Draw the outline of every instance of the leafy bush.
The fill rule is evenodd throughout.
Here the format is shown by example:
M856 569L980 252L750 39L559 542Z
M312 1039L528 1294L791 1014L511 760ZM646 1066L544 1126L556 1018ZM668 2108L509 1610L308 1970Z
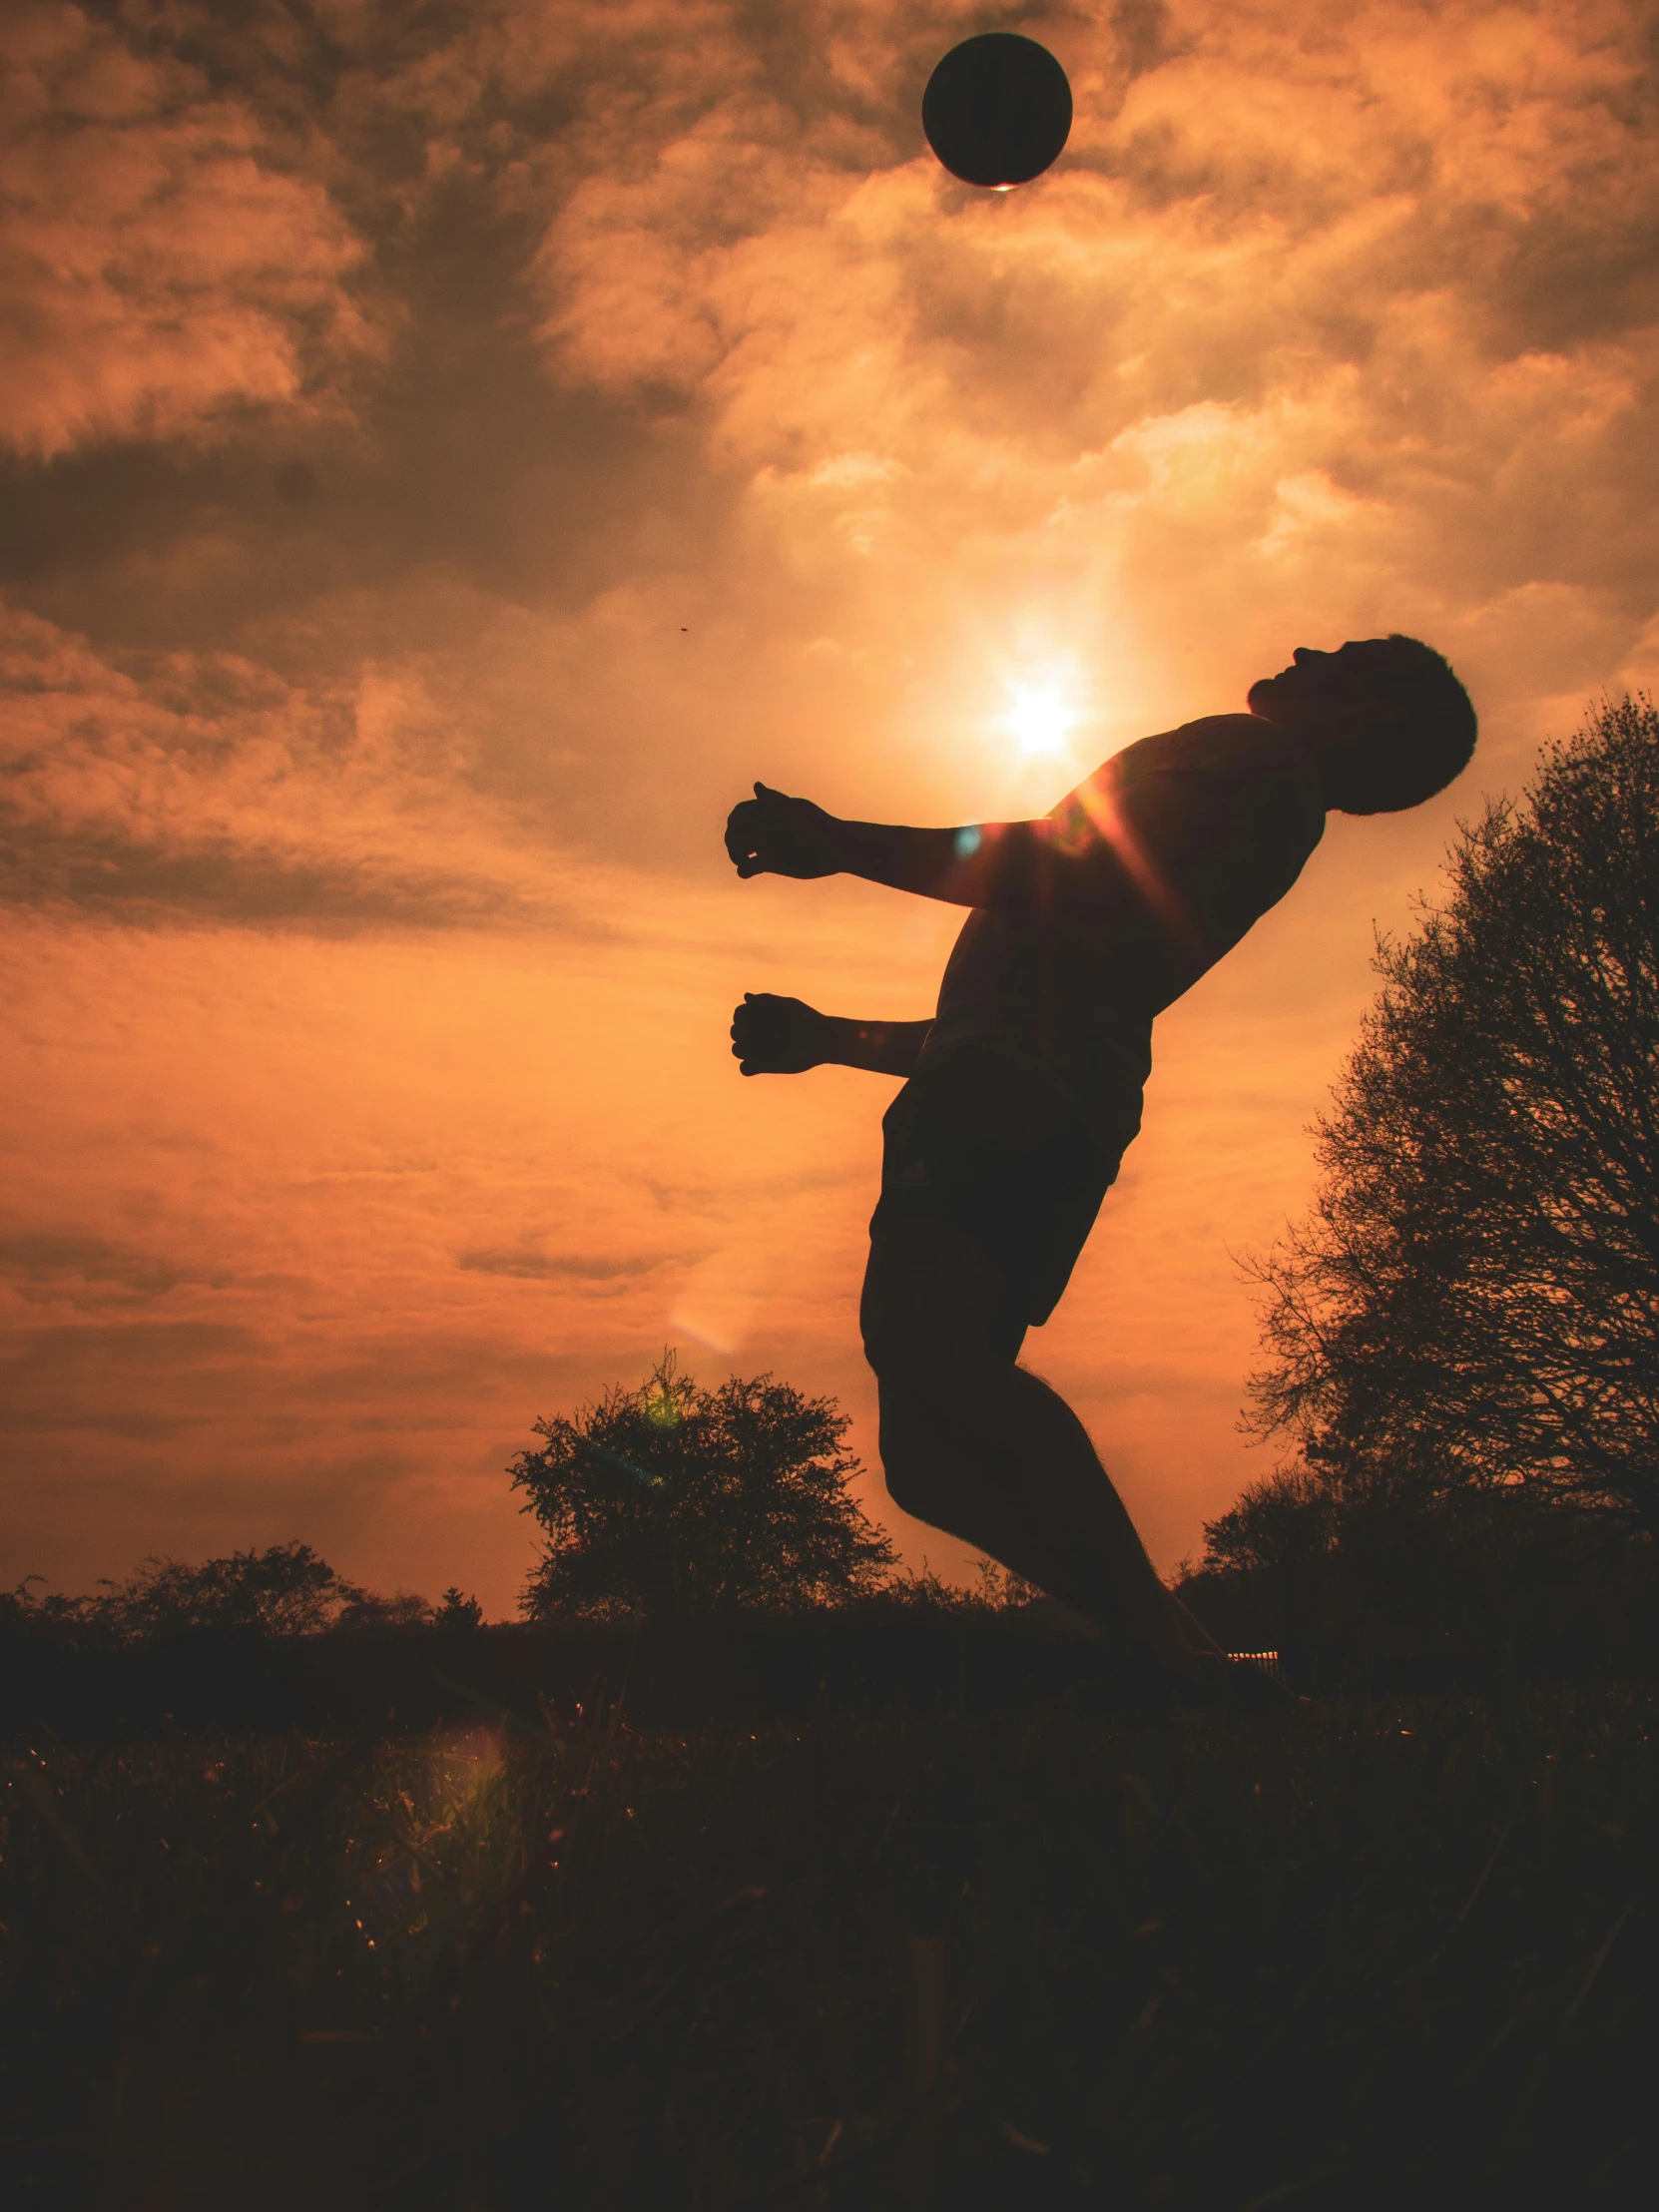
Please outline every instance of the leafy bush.
M860 1463L842 1447L848 1420L830 1399L811 1399L765 1376L704 1390L667 1354L641 1387L613 1389L595 1406L534 1424L544 1444L520 1454L509 1472L548 1539L522 1603L530 1618L618 1618L636 1610L657 1616L746 1605L782 1606L852 1599L878 1588L894 1562L892 1547L846 1492Z

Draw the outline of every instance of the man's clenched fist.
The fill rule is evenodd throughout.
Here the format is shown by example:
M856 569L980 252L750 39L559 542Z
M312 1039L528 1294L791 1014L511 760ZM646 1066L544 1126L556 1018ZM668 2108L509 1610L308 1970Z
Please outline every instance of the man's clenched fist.
M725 844L741 878L749 878L766 871L802 879L815 878L838 872L842 865L838 820L806 799L789 797L756 781L754 799L740 803L730 814Z
M798 1073L822 1064L828 1053L830 1020L799 999L747 992L743 1002L735 1010L731 1030L734 1056L740 1060L742 1075L750 1076L765 1072Z

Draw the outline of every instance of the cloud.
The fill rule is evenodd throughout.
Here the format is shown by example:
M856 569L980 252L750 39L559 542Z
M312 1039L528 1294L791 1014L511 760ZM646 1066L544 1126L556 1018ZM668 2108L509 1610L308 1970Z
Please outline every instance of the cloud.
M0 806L0 902L26 906L62 906L129 923L198 919L254 928L295 926L325 934L401 929L547 925L558 912L487 878L410 870L393 864L319 860L225 839L168 846L140 841L111 825L63 829L30 821Z
M153 1253L73 1231L21 1231L0 1235L0 1282L11 1284L26 1301L39 1304L66 1301L76 1306L151 1303L185 1283L212 1282L213 1278L180 1266Z
M667 1254L582 1256L546 1253L535 1245L517 1248L494 1248L463 1252L457 1256L456 1266L466 1272L525 1280L553 1280L604 1284L632 1279L651 1274L675 1256Z
M0 696L8 708L0 734L0 903L64 907L131 923L171 918L345 933L383 928L515 927L604 936L606 925L562 900L533 853L509 850L480 806L453 792L433 712L415 672L361 672L353 688L291 686L236 655L141 655L132 669L111 665L81 639L0 603Z
M349 286L365 251L317 178L287 171L249 104L217 94L207 74L159 41L147 53L77 8L20 0L0 32L0 181L7 218L0 256L0 435L24 452L50 457L83 440L204 429L238 406L334 404L339 376L378 342Z
M229 1381L245 1386L250 1369L267 1369L275 1350L239 1324L135 1319L14 1329L0 1354L0 1424L13 1433L80 1431L142 1439L163 1438L203 1424L213 1399ZM167 1376L175 1402L165 1405L143 1403L156 1377Z

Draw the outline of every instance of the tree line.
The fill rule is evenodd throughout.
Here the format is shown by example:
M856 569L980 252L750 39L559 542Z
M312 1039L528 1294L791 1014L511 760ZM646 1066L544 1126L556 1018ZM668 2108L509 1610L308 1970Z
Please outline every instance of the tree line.
M279 1637L394 1630L468 1631L483 1624L479 1602L452 1585L435 1605L412 1593L376 1594L340 1575L308 1544L292 1540L192 1564L169 1556L151 1556L125 1581L104 1580L93 1593L74 1596L40 1590L35 1575L0 1596L0 1636L42 1639L85 1650L136 1649L207 1632Z

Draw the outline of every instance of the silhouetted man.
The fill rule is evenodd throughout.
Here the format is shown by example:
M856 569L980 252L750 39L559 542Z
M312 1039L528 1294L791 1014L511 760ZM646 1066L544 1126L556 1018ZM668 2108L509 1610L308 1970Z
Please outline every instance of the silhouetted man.
M1396 636L1295 654L1293 667L1252 687L1248 714L1208 718L1128 746L1038 821L931 830L842 821L762 785L731 814L725 842L740 876L849 874L972 909L947 965L933 1019L895 1024L824 1016L799 1000L751 993L733 1016L732 1037L745 1076L841 1063L907 1079L884 1118L884 1164L861 1308L864 1348L878 1381L881 1454L889 1493L903 1510L963 1538L1189 1681L1217 1665L1202 1633L1163 1587L1079 1420L1053 1390L1016 1363L1026 1331L1051 1315L1140 1119L1154 1020L1289 890L1322 835L1327 810L1370 815L1416 806L1444 788L1470 760L1477 726L1470 702L1446 663L1422 643Z

